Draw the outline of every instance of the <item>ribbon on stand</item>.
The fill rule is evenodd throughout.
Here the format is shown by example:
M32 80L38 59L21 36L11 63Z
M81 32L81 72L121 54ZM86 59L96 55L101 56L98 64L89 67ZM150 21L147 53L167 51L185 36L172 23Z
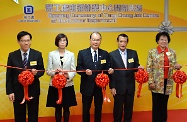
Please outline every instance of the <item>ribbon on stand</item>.
M139 70L135 73L135 78L138 83L139 83L138 87L137 96L139 99L142 87L142 84L147 82L149 78L148 72L143 69L139 68L141 69L137 69Z
M23 85L24 89L24 97L21 103L19 104L22 104L26 101L24 100L31 101L29 100L34 98L32 97L33 96L29 97L28 92L28 86L33 83L34 79L34 75L29 71L27 70L25 71L21 71L23 72L19 74L18 77L18 81Z
M177 98L181 98L182 96L182 84L186 82L187 78L187 76L185 72L183 71L177 70L172 76L173 79L176 84L176 96Z
M102 88L102 90L104 102L111 102L109 98L106 93L106 87L108 84L110 80L109 79L108 75L103 73L103 70L102 73L98 74L95 79L96 85L97 85Z
M52 85L56 88L58 89L58 100L56 102L57 104L61 104L62 102L62 96L63 98L62 93L62 88L64 88L67 82L67 78L65 77L63 73L59 72L61 73L59 73L55 75L54 76L52 80Z

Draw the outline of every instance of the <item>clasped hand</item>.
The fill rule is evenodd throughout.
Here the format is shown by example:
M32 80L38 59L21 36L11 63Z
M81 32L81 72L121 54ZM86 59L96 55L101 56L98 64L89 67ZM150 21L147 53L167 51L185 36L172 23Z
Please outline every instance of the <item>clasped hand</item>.
M56 69L55 73L56 72L57 73L61 73L67 78L69 78L68 72L64 71L61 69Z

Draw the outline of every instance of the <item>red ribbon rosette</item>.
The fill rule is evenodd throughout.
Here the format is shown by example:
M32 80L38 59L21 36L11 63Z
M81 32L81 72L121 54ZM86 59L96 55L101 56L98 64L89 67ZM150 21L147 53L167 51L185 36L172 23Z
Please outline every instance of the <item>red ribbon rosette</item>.
M23 85L24 89L24 97L21 103L19 104L22 104L26 101L24 100L31 101L29 100L34 98L31 96L30 98L28 95L28 85L32 84L34 80L34 76L30 71L26 70L27 71L24 71L20 74L18 76L18 81Z
M186 82L187 78L187 76L185 72L183 71L177 70L172 76L173 79L176 84L176 97L181 98L182 96L182 84Z
M139 83L138 88L137 95L138 99L140 97L140 93L142 88L142 84L147 82L149 77L148 72L143 69L139 68L141 69L137 69L139 70L135 73L135 78L138 83Z
M102 88L102 90L104 101L104 102L108 101L106 102L111 102L109 98L106 93L106 87L108 84L110 80L109 79L109 78L107 74L103 74L103 72L99 74L98 74L95 79L95 81L98 86Z
M59 73L55 75L52 80L52 85L56 88L58 89L58 100L56 102L57 104L61 104L62 102L62 88L64 88L67 82L67 80L65 76L61 73Z

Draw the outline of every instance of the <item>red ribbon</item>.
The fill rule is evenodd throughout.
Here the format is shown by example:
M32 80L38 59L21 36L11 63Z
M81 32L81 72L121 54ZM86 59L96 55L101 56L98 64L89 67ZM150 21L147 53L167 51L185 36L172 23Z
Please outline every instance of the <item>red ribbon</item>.
M143 69L141 69L139 68L137 72L135 74L135 78L138 83L139 83L138 88L137 95L138 99L140 97L140 93L142 88L142 84L147 82L149 78L148 72Z
M181 98L182 96L182 84L186 82L187 78L187 76L185 72L183 71L177 70L172 76L173 79L176 84L176 96L177 98Z
M52 81L52 85L56 88L58 89L58 100L56 102L57 104L61 104L62 102L62 88L64 88L67 82L67 80L65 76L61 73L58 74L57 74L53 77Z
M31 101L29 100L34 98L31 96L30 98L28 95L28 85L32 84L34 80L34 76L30 71L26 70L27 71L24 71L20 74L18 76L18 81L23 85L24 89L24 97L21 103L19 104L22 104L26 101L24 100Z
M103 74L103 72L99 74L98 74L95 79L96 84L100 87L102 88L102 90L104 102L111 102L109 98L106 93L106 87L108 84L110 80L109 79L108 75L107 74Z
M139 73L137 72L135 76L136 79L138 83L140 83L138 87L138 92L137 97L140 97L140 94L142 86L143 83L147 82L148 76L147 77L147 72L143 73ZM173 76L174 81L177 83L176 92L177 90L176 96L180 98L182 95L182 85L185 81L186 83L186 79L184 82L183 80L179 82L178 80L180 79L176 78L175 77L177 76ZM25 70L24 68L16 67L12 66L8 66L0 64L0 66L2 66L8 68L13 68L21 70ZM136 70L139 68L119 68L117 69L113 69L116 70ZM64 70L62 71L71 72L86 72L86 70ZM164 66L162 67L150 67L153 68L160 68L167 67L169 68L174 66ZM94 72L100 72L101 70L92 70ZM39 71L44 72L49 70L36 70ZM29 88L25 88L25 91L28 91L27 89ZM50 70L54 72L56 71L54 70ZM109 71L107 70L103 70L101 71ZM28 69L26 70L31 70L32 69ZM185 76L187 75L183 76L183 77L187 77ZM98 85L100 84L99 82ZM187 66L186 64L185 66ZM25 93L27 92L23 92Z

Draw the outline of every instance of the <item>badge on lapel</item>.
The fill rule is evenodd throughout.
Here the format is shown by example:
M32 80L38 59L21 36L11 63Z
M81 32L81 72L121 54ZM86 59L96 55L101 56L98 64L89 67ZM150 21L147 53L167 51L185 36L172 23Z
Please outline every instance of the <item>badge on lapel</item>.
M101 64L102 64L106 63L106 59L102 59L104 60L101 60Z
M166 52L166 55L169 56L172 54L170 52Z
M37 61L30 61L30 66L34 66L37 65Z
M132 58L130 59L128 59L129 64L130 63L133 63L134 61L134 59Z

